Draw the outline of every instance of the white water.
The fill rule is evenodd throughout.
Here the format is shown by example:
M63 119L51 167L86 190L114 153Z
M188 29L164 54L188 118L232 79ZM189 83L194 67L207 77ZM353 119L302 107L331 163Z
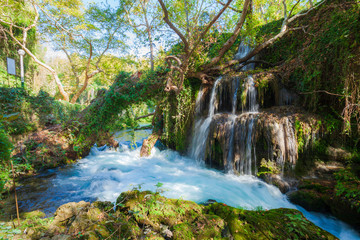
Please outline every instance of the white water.
M163 183L164 195L171 198L180 198L200 203L212 199L236 207L244 207L250 209L260 206L265 209L278 208L282 207L300 209L308 219L341 239L360 239L360 235L343 223L334 218L319 214L310 213L290 203L285 196L275 187L265 183L252 176L237 176L230 174L224 174L218 171L206 168L197 161L181 156L176 151L166 150L161 152L157 149L153 149L151 156L147 158L139 158L139 148L130 151L125 144L122 151L115 151L109 150L101 152L93 148L91 154L71 167L59 170L47 182L48 188L37 186L30 197L29 192L22 194L20 188L20 205L23 209L32 204L33 208L53 211L60 205L70 201L91 200L105 200L114 202L121 192L140 186L142 190L156 190L155 186L158 182ZM43 182L41 186L47 185Z
M190 147L189 154L192 158L201 161L204 159L204 156L206 148L206 144L209 132L209 128L213 117L215 112L215 108L216 92L217 86L220 82L222 78L220 76L215 82L211 92L208 115L206 119L200 119L195 122L195 127L191 145ZM201 108L199 107L200 103L201 97L198 97L196 101L196 109ZM202 95L202 90L201 93Z
M247 89L247 97L249 108L249 112L253 113L257 113L259 108L259 106L257 102L257 94L253 77L250 74L247 78L247 83L246 81Z

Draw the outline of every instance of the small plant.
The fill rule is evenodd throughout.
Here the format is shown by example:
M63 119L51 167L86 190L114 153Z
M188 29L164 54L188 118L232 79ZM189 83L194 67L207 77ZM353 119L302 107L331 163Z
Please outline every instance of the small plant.
M355 210L360 213L360 191L359 187L360 183L360 179L356 176L348 169L345 169L335 173L335 177L337 181L335 188L335 190L336 196L345 198L351 205L354 209Z
M300 214L285 214L285 216L290 220L286 223L286 227L289 232L293 232L300 236L304 238L306 237L304 233L307 231L307 222L305 218Z

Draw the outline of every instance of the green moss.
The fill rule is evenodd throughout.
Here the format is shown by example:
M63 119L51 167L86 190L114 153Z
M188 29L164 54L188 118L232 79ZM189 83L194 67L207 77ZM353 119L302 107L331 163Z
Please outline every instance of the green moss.
M260 166L258 170L257 176L261 177L262 175L267 174L276 174L280 173L280 170L276 164L276 162L272 161L268 161L263 158L260 163Z
M183 240L189 239L193 239L194 237L192 230L192 226L188 223L182 223L175 225L173 228L173 235L174 239L185 239Z
M199 205L193 202L177 199L168 199L158 194L147 191L143 192L135 190L123 193L117 198L117 211L103 211L95 206L104 206L99 203L83 208L77 208L78 212L73 216L67 215L68 221L58 221L55 216L54 222L48 221L42 223L38 221L31 228L31 238L52 237L56 234L70 234L73 239L103 239L109 237L116 240L120 236L125 239L165 239L169 238L176 239L205 239L321 239L335 239L335 237L306 220L299 211L291 209L280 209L264 210L260 208L254 211L234 208L221 203L215 203L207 206Z
M188 144L188 137L191 133L195 104L195 95L199 88L199 84L191 84L190 80L186 79L184 83L184 89L177 95L170 93L166 94L165 98L162 104L162 108L164 113L164 132L162 137L162 141L169 147L181 152L185 151Z
M352 173L349 169L345 169L335 173L336 182L335 191L336 196L344 198L348 201L353 209L359 213L360 213L360 179Z
M289 197L290 201L301 206L310 211L316 211L325 212L329 209L328 208L324 200L321 196L322 195L317 194L316 191L308 191L305 190L301 191L297 191L289 195Z

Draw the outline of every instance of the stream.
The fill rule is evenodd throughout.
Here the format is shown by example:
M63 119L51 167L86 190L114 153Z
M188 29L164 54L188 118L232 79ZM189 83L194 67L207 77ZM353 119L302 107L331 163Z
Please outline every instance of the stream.
M284 207L298 209L311 221L322 228L330 232L341 239L360 239L360 234L346 224L331 216L319 213L309 212L298 206L290 203L285 195L277 188L249 175L239 176L224 173L213 169L209 169L200 162L183 156L173 150L165 150L161 151L157 148L153 149L150 157L144 158L139 157L141 141L151 133L147 130L137 131L121 131L115 136L121 146L117 151L108 149L103 151L93 148L89 156L80 160L75 164L57 169L47 170L37 177L24 180L18 190L19 203L21 211L30 211L38 209L51 216L59 206L68 202L89 201L101 200L115 202L120 193L135 188L141 188L141 190L159 190L155 185L162 183L163 195L170 198L180 198L201 203L211 199L236 207L251 209L257 208L268 209Z

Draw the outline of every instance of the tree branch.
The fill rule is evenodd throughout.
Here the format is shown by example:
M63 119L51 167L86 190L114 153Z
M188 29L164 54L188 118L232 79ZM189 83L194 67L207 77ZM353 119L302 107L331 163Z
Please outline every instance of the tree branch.
M230 6L228 8L233 11L237 12L238 13L242 13L242 11L237 9ZM220 0L216 0L217 2L223 6L225 6L225 3L221 2Z
M156 113L154 112L152 113L151 113L137 117L134 119L137 120L151 116L152 116Z
M218 13L210 22L207 26L202 32L198 38L191 51L190 54L191 55L195 50L201 41L207 33L211 27L218 19L228 7L233 0L228 0L228 1L224 6ZM251 0L246 0L249 1Z
M208 68L213 66L218 63L228 50L229 50L236 40L241 31L243 25L245 21L248 10L251 0L246 0L244 4L243 10L240 18L234 30L232 35L223 46L220 50L217 56L212 59L211 59L210 63L204 66L204 68Z
M324 93L330 95L342 97L346 96L345 95L333 93L329 92L325 90L314 90L316 91L308 92L301 92L298 94L308 95L306 94L320 93Z
M186 53L189 53L189 44L185 37L180 31L179 29L175 27L171 21L170 22L168 11L163 1L162 0L158 0L164 13L164 20L168 25L180 38L184 44L185 49L184 49Z
M227 67L229 67L236 64L248 61L250 59L257 54L262 50L267 47L271 45L277 40L281 38L286 35L286 33L293 29L288 29L288 24L289 24L300 17L307 15L309 13L323 4L326 0L323 0L322 2L315 6L307 10L306 12L302 13L298 13L292 17L288 19L284 19L283 24L279 33L278 34L259 45L252 51L249 54L242 58L237 60L231 60L224 64L220 66L215 67L211 69L207 66L203 68L208 67L207 72L210 71L220 71ZM300 26L298 29L302 29Z

